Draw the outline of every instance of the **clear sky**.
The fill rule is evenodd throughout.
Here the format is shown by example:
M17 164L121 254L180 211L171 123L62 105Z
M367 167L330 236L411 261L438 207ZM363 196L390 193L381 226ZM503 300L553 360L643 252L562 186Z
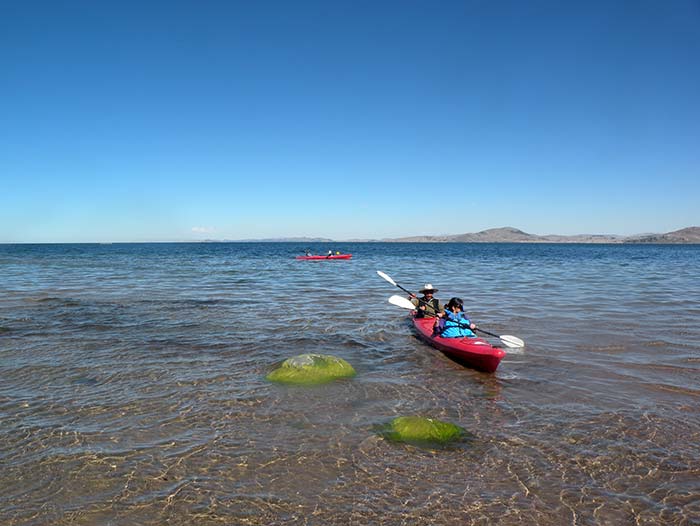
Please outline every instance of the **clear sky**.
M291 1L33 2L5 2L0 15L0 242L160 241L315 236L343 239L462 233L509 225L536 234L663 232L700 224L700 0L589 1Z

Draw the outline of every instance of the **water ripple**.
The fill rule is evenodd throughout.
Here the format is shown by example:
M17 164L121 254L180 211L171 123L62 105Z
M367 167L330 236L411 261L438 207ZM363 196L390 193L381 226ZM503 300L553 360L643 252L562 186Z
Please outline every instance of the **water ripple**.
M401 244L348 244L352 261L310 264L293 260L304 247L294 244L213 244L0 246L0 463L0 523L9 525L78 524L418 524L699 524L697 497L700 492L700 417L696 409L700 390L700 287L697 282L698 247L646 246ZM527 342L525 349L508 352L498 371L491 375L463 368L414 337L405 313L385 301L396 289L376 276L382 269L411 291L430 281L440 288L439 298L462 297L472 318L492 333L516 335ZM359 373L354 379L308 388L269 384L264 376L285 358L307 352L337 355L349 361ZM459 423L475 438L440 450L385 442L374 429L396 416L416 414Z

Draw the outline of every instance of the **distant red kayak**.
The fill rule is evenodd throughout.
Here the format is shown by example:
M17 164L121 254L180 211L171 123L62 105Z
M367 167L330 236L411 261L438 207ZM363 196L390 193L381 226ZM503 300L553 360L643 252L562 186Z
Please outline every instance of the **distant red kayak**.
M506 354L504 350L490 345L487 341L480 338L445 338L433 335L434 318L414 318L412 320L417 333L420 338L453 360L467 367L490 373L495 372L502 359Z
M296 260L324 260L329 259L327 260L342 259L349 259L353 256L350 254L339 254L335 255L325 255L327 256L320 255L300 256L296 256Z

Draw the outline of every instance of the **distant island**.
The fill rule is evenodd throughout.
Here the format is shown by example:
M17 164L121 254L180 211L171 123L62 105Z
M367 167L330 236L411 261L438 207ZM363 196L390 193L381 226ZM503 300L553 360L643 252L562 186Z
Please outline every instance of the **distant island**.
M479 232L454 235L422 236L414 236L397 238L336 240L327 238L307 237L272 238L236 240L238 242L297 242L310 243L370 242L421 243L603 243L626 244L700 244L700 228L695 226L660 234L642 234L627 236L600 234L582 234L569 236L561 235L540 235L530 234L512 227L506 227L483 230ZM218 241L214 240L206 240L210 242L221 242L233 240Z

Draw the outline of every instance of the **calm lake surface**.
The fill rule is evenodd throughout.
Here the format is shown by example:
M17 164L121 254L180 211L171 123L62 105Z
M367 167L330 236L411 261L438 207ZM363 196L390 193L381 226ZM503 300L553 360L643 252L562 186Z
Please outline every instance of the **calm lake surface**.
M391 525L456 524L543 525L700 524L700 246L335 243L328 245L220 243L208 244L0 245L0 525L211 525L232 524ZM495 375L463 368L415 338L404 311L387 303L388 296L402 292L377 276L378 269L411 291L429 282L439 288L438 299L461 296L472 319L490 332L515 335L527 341L526 349L508 353ZM310 388L271 385L264 376L283 360L302 353L331 354L349 361L358 372L356 378ZM390 442L376 435L376 427L400 415L422 415L457 423L474 437L444 448L429 449ZM331 249L354 254L350 261L295 261L307 246L319 254Z

